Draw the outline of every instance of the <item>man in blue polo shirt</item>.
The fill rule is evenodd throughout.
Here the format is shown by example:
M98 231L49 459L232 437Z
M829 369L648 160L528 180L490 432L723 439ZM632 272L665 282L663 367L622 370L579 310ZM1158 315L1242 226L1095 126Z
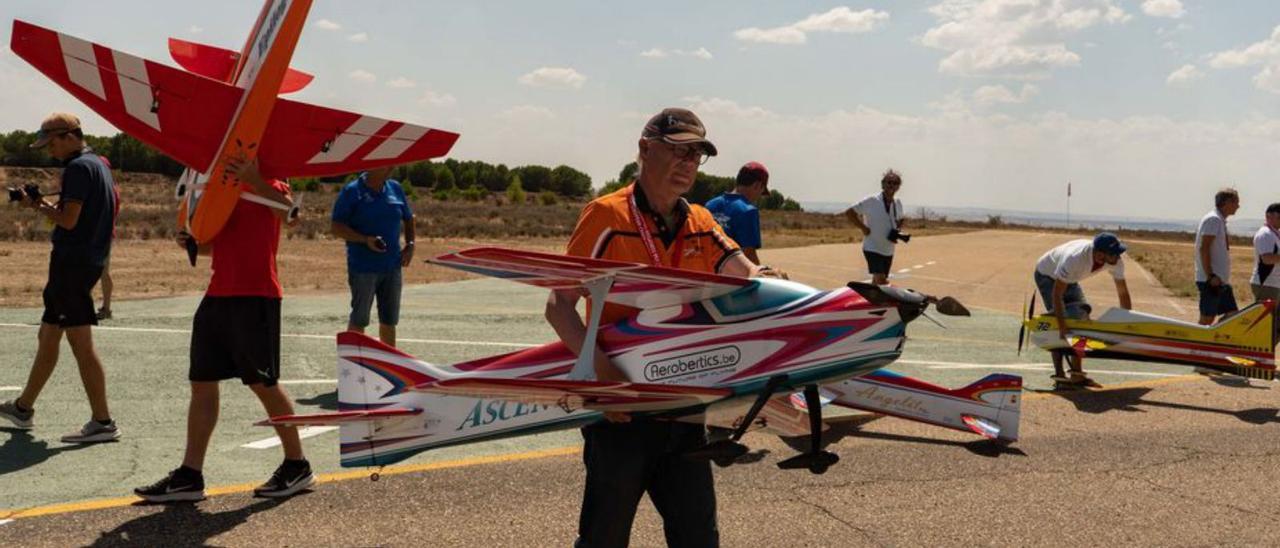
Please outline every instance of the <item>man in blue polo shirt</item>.
M756 264L760 264L757 251L762 245L759 209L754 205L763 196L769 194L768 184L769 174L764 165L753 161L742 166L737 175L735 189L714 198L707 202L705 206L729 237L739 244L745 256Z
M402 282L401 269L409 265L413 256L415 237L413 215L401 184L387 178L392 168L384 167L363 173L343 188L335 202L331 218L331 233L346 241L349 284L352 296L348 330L362 333L370 321L370 309L376 297L379 322L379 340L394 347L399 313ZM404 247L399 246L402 230L404 235Z

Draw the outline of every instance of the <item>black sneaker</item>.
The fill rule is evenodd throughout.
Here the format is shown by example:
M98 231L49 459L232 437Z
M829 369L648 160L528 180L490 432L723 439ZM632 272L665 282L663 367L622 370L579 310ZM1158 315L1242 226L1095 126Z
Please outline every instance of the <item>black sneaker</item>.
M199 501L205 498L203 477L199 474L184 473L180 470L174 470L164 478L151 485L134 489L135 494L147 501L156 503L185 501L190 502Z
M311 486L316 482L309 464L305 459L301 461L286 461L279 466L268 481L262 485L254 489L254 496L273 498L282 498L291 496Z

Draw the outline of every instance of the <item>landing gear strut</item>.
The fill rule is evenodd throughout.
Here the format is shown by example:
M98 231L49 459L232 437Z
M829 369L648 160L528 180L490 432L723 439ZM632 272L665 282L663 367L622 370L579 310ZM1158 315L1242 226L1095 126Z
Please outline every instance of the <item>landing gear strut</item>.
M811 446L810 451L779 462L778 467L784 469L795 469L808 468L812 474L824 474L829 467L839 461L839 456L834 453L823 450L821 445L822 421L822 408L817 385L810 385L805 387L804 394L811 430Z
M691 460L710 460L720 467L726 467L732 464L740 457L748 452L748 447L739 442L765 405L775 392L787 379L787 375L778 375L768 379L764 388L740 423L729 438L715 441L684 453L684 457Z

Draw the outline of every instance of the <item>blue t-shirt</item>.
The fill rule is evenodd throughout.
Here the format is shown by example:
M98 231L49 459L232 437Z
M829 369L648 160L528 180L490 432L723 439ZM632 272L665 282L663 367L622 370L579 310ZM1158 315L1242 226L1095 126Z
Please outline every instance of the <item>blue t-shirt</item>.
M344 186L334 204L331 220L345 224L361 234L381 236L387 245L387 250L381 253L371 250L362 242L347 242L348 271L363 273L385 272L401 268L400 237L402 222L411 220L413 216L401 184L391 179L385 180L382 191L376 192L365 184L365 173Z
M77 202L81 203L81 211L74 228L69 230L56 226L51 233L52 249L51 260L61 263L103 267L110 250L114 228L116 199L112 175L100 157L86 146L80 153L65 161L61 182L60 203Z
M708 201L705 206L710 212L728 236L744 248L761 248L761 232L758 208L750 203L743 195L732 193L725 193Z

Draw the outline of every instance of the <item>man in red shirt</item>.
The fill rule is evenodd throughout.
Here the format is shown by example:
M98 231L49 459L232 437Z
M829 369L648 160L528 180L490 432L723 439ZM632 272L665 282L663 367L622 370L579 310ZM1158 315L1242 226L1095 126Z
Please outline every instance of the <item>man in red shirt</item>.
M212 254L212 280L193 320L189 377L192 393L188 416L187 443L182 466L152 485L135 489L137 495L151 502L191 501L204 499L203 462L219 413L219 381L237 377L257 395L269 417L293 414L292 402L279 386L280 311L282 296L275 259L278 247L281 223L293 201L287 184L278 180L264 181L255 160L230 162L228 169L255 194L286 205L284 210L240 200L228 221L211 243L200 246L200 254ZM296 427L275 427L284 449L284 461L267 482L254 490L255 496L288 497L314 484L314 477L304 456ZM178 244L185 248L190 236L184 233L179 235Z

